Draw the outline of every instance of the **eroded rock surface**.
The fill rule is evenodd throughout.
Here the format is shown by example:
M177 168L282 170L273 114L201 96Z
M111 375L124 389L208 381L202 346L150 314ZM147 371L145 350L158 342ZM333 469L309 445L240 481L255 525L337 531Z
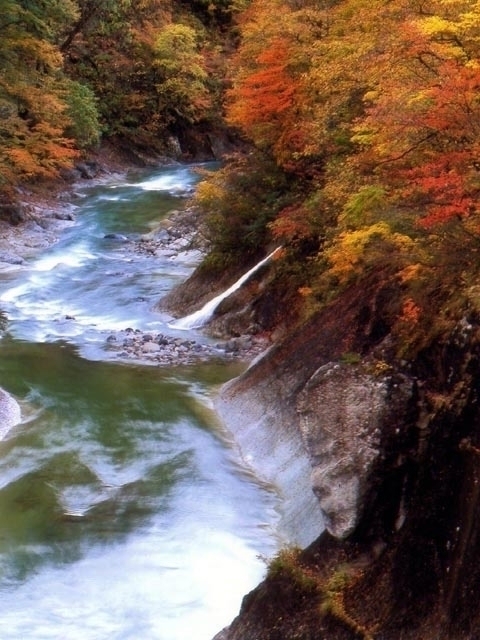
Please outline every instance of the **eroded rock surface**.
M216 409L226 426L231 432L245 462L255 470L255 474L278 489L282 498L280 520L278 524L279 532L287 542L299 545L307 545L317 537L324 527L319 504L312 491L310 479L310 465L295 418L295 411L289 403L283 403L281 390L274 382L269 388L259 384L245 393L234 380L225 386L220 397L216 399ZM271 394L279 401L271 402Z
M382 452L384 426L393 420L392 411L397 409L400 394L407 402L411 389L410 383L392 385L390 376L369 373L369 366L336 363L330 363L319 368L308 381L298 398L299 425L312 466L312 488L319 500L324 516L327 530L337 538L344 538L354 531L362 512L365 495L372 484L372 471ZM392 402L392 392L397 396L397 402Z
M217 403L217 408L244 453L259 473L280 486L286 498L285 522L293 540L305 545L313 541L324 528L321 506L325 512L329 528L341 537L347 535L358 520L369 485L365 479L378 457L380 437L378 427L389 412L390 386L373 372L361 371L353 366L338 364L345 352L361 352L365 345L372 342L372 330L380 345L382 337L364 307L365 291L355 290L346 294L327 311L314 318L271 349L239 378L227 385ZM384 295L381 285L373 280L371 284L371 300L373 306L377 296ZM349 458L362 440L362 452L354 463ZM315 491L322 499L320 503L312 490L312 462ZM336 429L342 434L343 445L333 436ZM333 485L338 485L340 478L343 489L339 494ZM361 479L358 475L361 468L365 471ZM369 366L375 367L375 357Z

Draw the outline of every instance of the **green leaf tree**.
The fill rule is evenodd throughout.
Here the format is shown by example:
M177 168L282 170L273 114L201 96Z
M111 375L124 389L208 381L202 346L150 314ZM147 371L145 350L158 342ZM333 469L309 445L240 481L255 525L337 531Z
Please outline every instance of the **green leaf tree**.
M193 28L184 24L170 24L165 27L157 38L154 46L155 56L154 66L157 71L159 80L156 84L159 111L166 113L167 119L174 121L179 120L190 124L201 120L210 105L210 99L207 84L207 76L203 57L199 51L198 36Z

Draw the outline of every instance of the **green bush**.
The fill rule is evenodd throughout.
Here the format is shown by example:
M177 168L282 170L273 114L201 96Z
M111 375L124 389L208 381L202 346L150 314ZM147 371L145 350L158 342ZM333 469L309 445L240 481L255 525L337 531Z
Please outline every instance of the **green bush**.
M72 122L66 134L75 139L79 148L88 148L99 144L101 132L97 107L97 100L92 90L88 86L75 81L70 81L66 100L68 107L67 112Z

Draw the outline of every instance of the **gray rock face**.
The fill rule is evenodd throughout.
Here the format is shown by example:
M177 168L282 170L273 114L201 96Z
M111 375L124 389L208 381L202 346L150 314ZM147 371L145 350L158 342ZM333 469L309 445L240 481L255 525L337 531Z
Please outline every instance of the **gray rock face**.
M16 400L12 396L2 389L0 389L0 440L4 437L10 429L21 421L21 412L20 407Z
M99 167L97 161L87 161L85 162L81 162L76 164L75 168L80 174L82 178L91 180L97 176L99 172Z
M379 453L379 426L387 395L386 384L358 372L356 368L338 364L322 366L312 377L299 397L298 408L300 415L300 426L312 465L312 486L324 514L326 527L333 536L343 538L353 531L357 523L360 506L372 465Z
M104 239L123 243L128 242L128 238L125 235L117 233L109 233L105 235L104 234Z
M240 388L236 379L225 385L215 403L216 410L227 428L231 432L244 460L255 472L257 476L276 487L282 499L279 513L278 532L290 543L306 546L311 543L324 529L321 510L310 484L310 464L297 423L294 407L290 403L281 401L286 395L281 384L277 381L267 380L265 385L260 384L244 389Z
M24 264L25 260L21 257L16 254L7 252L0 252L0 262L1 262L12 265L19 265Z
M364 513L368 494L376 480L375 467L384 459L386 450L402 435L400 431L412 394L413 382L405 377L376 369L378 362L351 365L331 362L322 366L298 384L304 371L297 372L296 377L280 376L275 368L270 368L265 378L257 380L248 375L226 384L216 404L217 410L232 433L245 459L267 480L279 488L285 500L280 527L291 541L304 545L309 544L325 527L335 538L344 539L354 531Z
M372 470L382 451L381 437L396 402L391 402L392 393L409 393L409 389L396 385L392 390L388 376L373 375L364 367L336 363L321 366L309 380L298 397L297 406L300 420L299 424L312 465L311 477L313 490L317 497L324 515L326 528L333 536L342 539L354 531L362 514L365 496L372 483Z

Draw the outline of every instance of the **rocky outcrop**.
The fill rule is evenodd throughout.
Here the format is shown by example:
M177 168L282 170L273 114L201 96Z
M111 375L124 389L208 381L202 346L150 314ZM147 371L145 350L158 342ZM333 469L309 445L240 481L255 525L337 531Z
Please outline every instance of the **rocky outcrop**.
M223 267L201 263L188 279L173 289L159 301L159 308L180 317L196 312L217 296L224 293L252 269L255 270L242 285L222 300L215 309L204 330L212 336L219 338L236 337L246 334L259 334L270 335L273 331L277 336L285 326L295 324L298 319L298 295L291 291L277 271L275 260L269 260L259 268L259 263L266 257L265 252L249 257L245 262L231 264ZM196 241L202 238L201 233L196 235ZM270 247L271 252L276 248Z
M264 457L272 467L276 453L275 426L280 444L286 436L302 443L297 452L310 462L313 488L325 516L326 530L300 554L283 553L271 564L265 581L245 597L239 616L221 636L222 640L325 640L374 640L471 640L480 635L480 612L472 604L480 588L480 488L480 319L473 310L452 329L438 336L409 363L396 357L390 319L391 301L398 298L392 284L377 275L360 287L351 289L276 346L225 389L223 402L232 403L234 420L241 425L241 406L245 423L256 416L266 415L271 426ZM254 443L261 441L262 419L254 424ZM239 427L249 440L248 425Z
M303 444L301 434L297 427L293 407L280 401L272 403L270 392L280 399L279 390L273 387L270 391L261 385L252 387L248 392L239 388L235 381L225 386L215 405L218 413L231 432L245 462L255 470L256 476L273 485L279 490L282 500L280 519L278 526L279 532L286 542L304 546L312 542L324 528L320 507L311 490L310 477L310 466Z
M354 531L362 514L367 497L374 487L377 467L381 464L386 449L394 449L396 440L402 438L402 428L413 392L413 383L408 377L385 372L379 363L351 364L330 362L318 368L294 394L289 393L278 372L262 383L250 387L244 382L252 375L248 372L241 378L226 384L216 402L217 411L232 432L245 459L261 477L279 487L284 500L281 528L289 542L304 545L311 543L325 527L333 536L343 539ZM264 357L266 362L273 356L268 354Z
M4 438L10 429L21 421L21 412L20 407L16 400L12 396L2 389L0 387L0 440Z
M375 365L367 362L367 365L332 363L322 366L314 373L298 396L299 425L312 468L312 488L319 501L325 520L327 530L336 538L345 538L355 530L362 512L365 498L372 486L373 470L381 457L385 445L384 424L399 423L412 393L412 382L405 378L400 383L388 375L375 371ZM397 435L390 429L390 441Z
M365 368L362 373L351 365L336 365L346 353L355 350L361 351L371 340L371 332L381 341L381 336L365 309L363 292L351 290L326 312L316 317L269 350L264 357L254 362L244 374L225 386L217 402L218 411L235 438L244 456L265 479L279 486L285 498L283 524L286 535L294 542L305 545L313 541L324 528L321 512L323 508L328 528L342 537L348 534L358 519L358 511L369 486L366 479L379 455L381 419L389 414L390 390L389 378L375 375L373 359L370 368L370 375ZM374 281L371 285L372 305L383 290L383 283ZM357 450L357 458L348 458L353 449ZM342 435L339 441L335 437L335 431ZM319 500L314 496L313 485Z

